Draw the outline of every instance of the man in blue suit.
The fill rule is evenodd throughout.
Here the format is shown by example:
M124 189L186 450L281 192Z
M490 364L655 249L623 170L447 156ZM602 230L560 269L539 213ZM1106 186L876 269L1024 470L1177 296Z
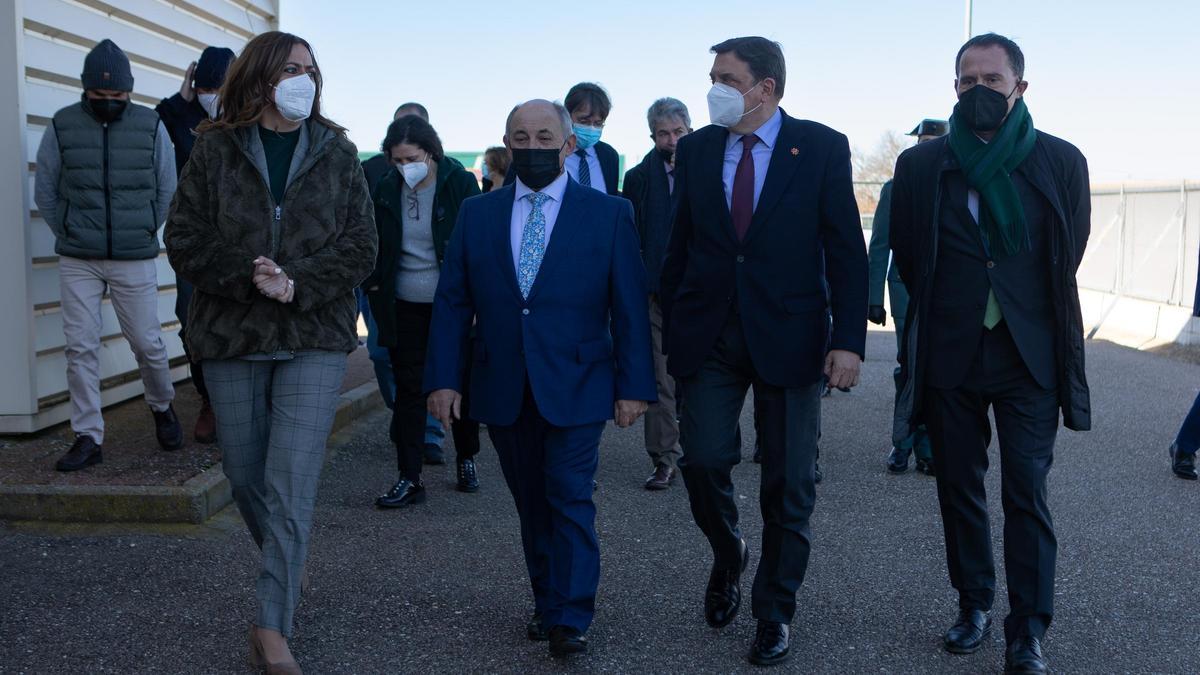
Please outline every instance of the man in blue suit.
M676 149L676 216L662 275L661 289L669 372L682 381L681 468L695 520L713 548L714 560L705 596L705 619L716 628L732 622L742 601L739 580L751 557L740 532L731 470L740 460L737 426L747 389L753 387L762 449L760 505L763 519L762 553L753 588L753 613L759 624L749 659L758 666L782 662L789 654L788 629L808 562L821 396L827 376L832 387L847 388L856 385L866 337L867 259L852 183L847 137L820 124L791 118L778 107L786 79L781 46L760 36L731 39L715 46L708 103L713 124L681 138Z
M524 551L535 602L534 614L526 629L531 640L547 640L554 657L585 652L599 578L599 555L592 490L600 438L608 418L621 427L631 426L657 396L650 346L645 275L630 203L578 185L562 168L576 145L570 117L563 106L536 99L512 109L506 127L505 144L512 153L516 183L464 202L446 255L435 299L425 377L430 412L447 425L460 414L463 361L472 358L470 415L487 426L519 514ZM471 355L463 352L473 320L477 331Z

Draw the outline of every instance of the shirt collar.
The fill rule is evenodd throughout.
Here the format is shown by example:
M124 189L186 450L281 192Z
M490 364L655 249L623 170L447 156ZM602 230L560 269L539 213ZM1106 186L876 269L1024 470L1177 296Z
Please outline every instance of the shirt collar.
M596 147L597 146L593 145L584 150L585 156L592 158L597 157L596 151Z
M569 177L564 169L555 180L538 192L545 194L556 202L561 203L563 199ZM527 195L536 192L524 184L518 176L515 182L515 200L519 201Z
M777 108L774 114L757 129L752 132L759 138L760 143L772 152L782 125L782 115L781 110ZM736 134L730 133L727 139L727 149L731 148L740 141L745 134Z

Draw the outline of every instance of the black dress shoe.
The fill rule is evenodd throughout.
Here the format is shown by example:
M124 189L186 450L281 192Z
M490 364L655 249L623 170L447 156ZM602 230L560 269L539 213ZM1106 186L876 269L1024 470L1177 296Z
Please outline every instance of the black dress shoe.
M714 564L706 590L704 602L705 617L708 624L715 628L722 628L731 623L738 613L741 600L740 577L747 567L749 560L749 553L747 544L741 540L741 560L738 567L731 569L718 569Z
M928 476L935 476L935 466L932 458L917 458L915 465L915 470Z
M1020 636L1007 646L1005 657L1005 667L1004 674L1009 675L1042 675L1049 672L1046 662L1041 652L1040 639L1030 636Z
M760 620L757 625L756 636L749 655L749 660L752 664L762 666L774 665L787 660L789 656L789 628L787 624Z
M659 464L654 471L644 484L645 489L655 491L668 489L675 477L676 472L675 469L664 464Z
M70 449L56 464L56 470L63 472L76 471L102 462L102 449L89 435L79 435Z
M456 489L461 492L468 493L473 493L479 490L475 461L471 458L466 458L457 460L457 482Z
M944 638L944 647L946 651L956 654L970 654L975 652L983 645L983 641L989 636L992 628L992 623L988 613L978 609L960 609L957 621L947 632Z
M887 459L887 469L889 473L898 474L903 474L908 470L909 452L910 451L896 447L892 447ZM918 467L920 462L918 458Z
M374 504L380 508L398 508L426 502L426 491L422 484L415 484L408 480L402 478L385 494L377 498Z
M179 450L183 445L183 430L174 410L173 405L169 405L167 409L161 412L152 411L156 429L156 437L161 449L168 451Z
M532 641L548 641L550 638L549 630L545 627L542 621L542 615L539 613L535 613L526 626L528 639Z
M443 449L437 445L432 443L428 443L424 445L423 454L423 462L427 465L442 465L446 464Z
M1189 480L1197 480L1198 476L1195 461L1195 453L1186 453L1181 451L1176 443L1173 443L1170 448L1170 453L1172 464L1172 470L1176 476Z
M588 643L582 632L572 627L559 625L552 627L549 632L549 651L552 656L560 658L578 654L586 653Z

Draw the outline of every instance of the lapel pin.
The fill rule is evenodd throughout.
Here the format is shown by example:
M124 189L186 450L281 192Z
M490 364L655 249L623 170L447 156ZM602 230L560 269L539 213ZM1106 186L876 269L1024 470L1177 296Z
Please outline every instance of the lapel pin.
M790 149L790 153L794 156L798 156L799 152L798 148L794 147Z

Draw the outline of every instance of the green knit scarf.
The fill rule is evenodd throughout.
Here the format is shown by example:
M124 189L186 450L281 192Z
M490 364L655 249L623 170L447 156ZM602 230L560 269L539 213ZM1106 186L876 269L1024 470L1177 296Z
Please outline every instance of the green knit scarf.
M1024 100L1020 97L991 142L985 143L966 125L956 123L953 115L950 120L949 145L965 174L968 185L980 194L979 225L995 258L1014 255L1027 245L1025 213L1010 173L1023 162L1034 148L1036 133Z

